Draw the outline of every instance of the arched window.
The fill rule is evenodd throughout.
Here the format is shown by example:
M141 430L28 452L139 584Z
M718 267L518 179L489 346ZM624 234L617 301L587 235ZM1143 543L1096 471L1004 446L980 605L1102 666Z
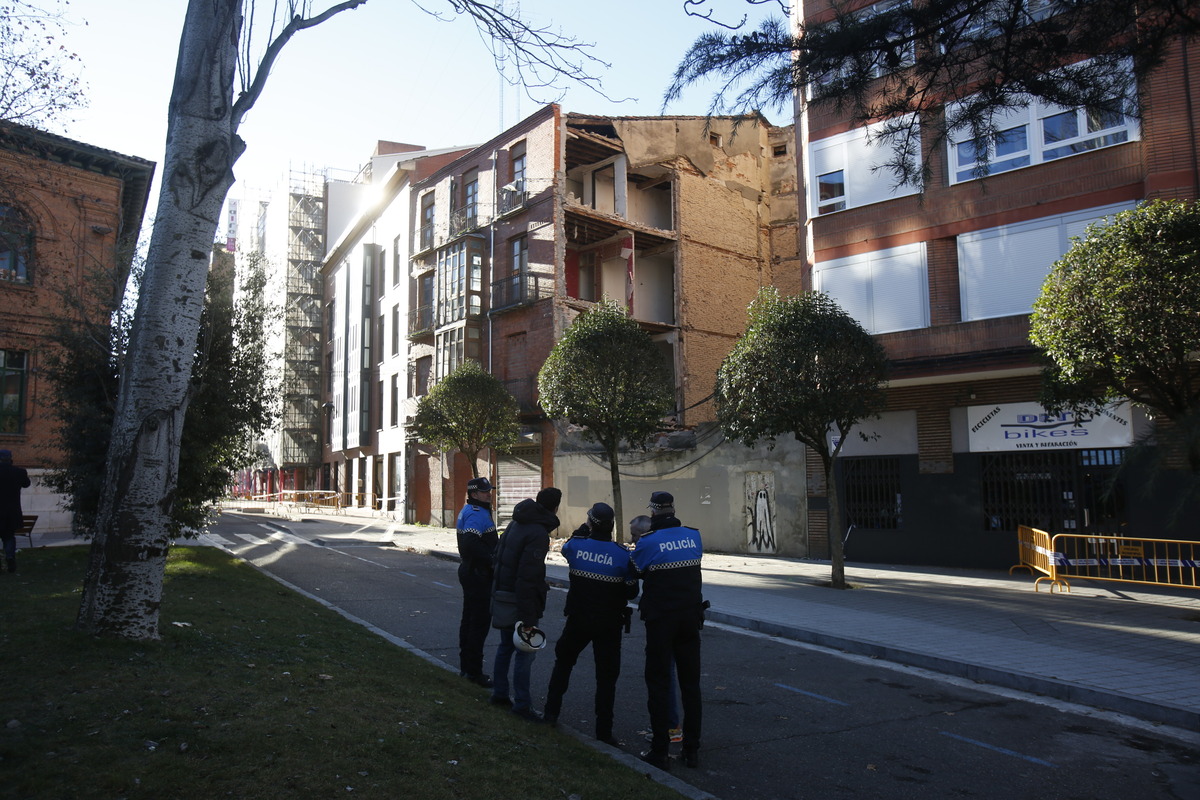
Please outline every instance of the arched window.
M27 284L31 282L32 272L34 231L26 216L18 208L0 203L0 282Z

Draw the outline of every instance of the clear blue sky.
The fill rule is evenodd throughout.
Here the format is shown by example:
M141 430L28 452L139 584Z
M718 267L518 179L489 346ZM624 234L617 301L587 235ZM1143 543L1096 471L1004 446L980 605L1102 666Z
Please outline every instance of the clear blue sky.
M354 170L367 159L379 138L438 147L483 142L501 131L501 89L491 56L468 19L438 23L407 0L370 0L364 5L301 34L288 45L272 73L265 92L240 129L249 149L234 169L240 180L264 184L294 164ZM161 163L166 129L166 112L186 0L70 0L68 15L73 21L65 45L80 54L91 103L64 132L73 139ZM574 84L560 101L568 111L623 115L660 114L662 94L679 59L695 38L713 26L684 14L681 0L520 0L521 13L535 20L551 20L566 33L595 43L594 54L614 65L606 72L597 64L609 98L634 98L618 104ZM510 126L556 96L542 89L536 103L516 87L504 86L503 128ZM755 7L742 0L711 0L715 10L731 20L746 14L781 13L776 5ZM670 114L704 114L708 107L709 91L697 90L665 110ZM782 110L765 110L775 124L790 123ZM423 0L427 8L449 7L444 0Z

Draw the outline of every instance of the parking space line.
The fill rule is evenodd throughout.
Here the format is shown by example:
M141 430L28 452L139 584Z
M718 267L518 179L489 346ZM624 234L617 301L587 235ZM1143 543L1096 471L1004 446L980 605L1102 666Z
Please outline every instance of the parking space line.
M780 683L776 683L775 686L789 691L803 695L829 703L844 706L849 706L850 704L839 700L818 694Z
M946 731L940 731L941 735L945 736L1003 754L1013 756L1030 762L1036 764L1053 768L1057 768L1057 766L1047 761L983 742L965 737Z

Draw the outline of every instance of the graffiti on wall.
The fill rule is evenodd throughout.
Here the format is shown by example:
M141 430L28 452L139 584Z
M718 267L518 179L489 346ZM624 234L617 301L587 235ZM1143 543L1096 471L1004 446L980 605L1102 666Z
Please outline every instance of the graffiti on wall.
M777 547L773 509L774 483L774 472L747 472L745 476L745 490L748 552L753 553L773 554L777 552Z

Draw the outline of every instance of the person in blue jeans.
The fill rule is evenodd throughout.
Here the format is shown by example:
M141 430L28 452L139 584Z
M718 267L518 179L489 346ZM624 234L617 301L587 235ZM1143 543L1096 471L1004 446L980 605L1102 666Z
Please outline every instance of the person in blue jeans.
M504 592L514 596L522 629L528 631L535 629L545 610L548 587L545 578L545 561L549 547L549 534L560 525L556 513L563 493L553 486L538 492L536 500L524 499L514 508L513 517L500 539L496 549L493 594ZM533 709L530 685L531 667L537 652L518 651L513 642L514 630L506 625L500 628L494 620L493 626L500 629L500 639L495 657L491 703L499 705L510 705L513 713L530 721L541 722L541 715ZM509 676L510 666L512 670L511 693Z

